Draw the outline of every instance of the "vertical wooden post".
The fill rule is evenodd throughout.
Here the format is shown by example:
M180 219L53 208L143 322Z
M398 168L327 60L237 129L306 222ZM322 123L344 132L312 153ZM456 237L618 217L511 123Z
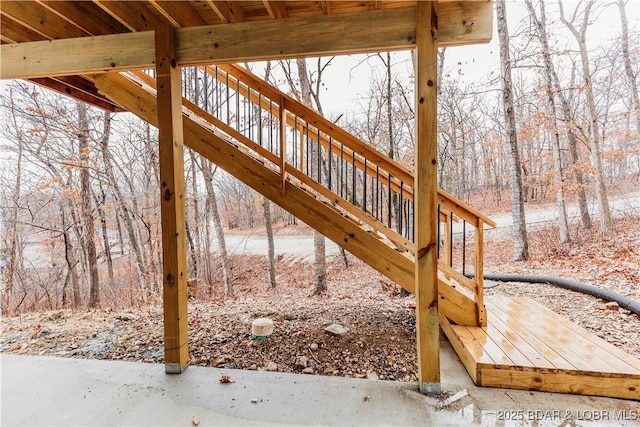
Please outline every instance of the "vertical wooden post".
M483 268L483 260L484 256L483 253L484 247L483 243L484 237L484 222L478 217L475 232L475 257L474 278L477 287L476 294L476 301L478 312L477 326L487 326L486 310L484 304L483 292L484 286L483 277L484 273Z
M286 113L285 106L284 97L281 96L279 102L279 117L280 125L279 130L280 152L280 162L281 184L281 190L284 195L286 185L286 179L287 175L286 168L286 130L287 126L286 119Z
M437 270L437 87L437 16L434 2L418 1L417 6L416 49L416 125L415 184L414 188L416 261L415 272L416 322L418 361L418 376L419 386L422 393L437 394L441 392L440 378Z
M180 373L188 366L187 307L185 218L183 136L181 78L180 68L175 62L174 31L169 25L157 28L155 33L156 53L157 99L159 138L159 156L163 263L163 288L165 367L165 373Z

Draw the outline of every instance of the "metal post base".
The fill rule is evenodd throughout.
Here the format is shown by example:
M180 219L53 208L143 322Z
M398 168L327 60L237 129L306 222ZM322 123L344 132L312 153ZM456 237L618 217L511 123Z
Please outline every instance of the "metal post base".
M420 391L422 394L426 394L437 395L441 394L441 384L439 383L428 382L428 383L424 382L426 383L420 383Z
M189 365L190 364L186 364L183 369L181 368L179 363L165 363L165 374L179 374L186 370Z

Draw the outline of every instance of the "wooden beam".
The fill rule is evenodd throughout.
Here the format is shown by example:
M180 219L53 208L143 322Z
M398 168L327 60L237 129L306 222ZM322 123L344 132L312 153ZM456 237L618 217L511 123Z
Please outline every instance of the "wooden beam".
M84 30L88 35L105 35L117 33L125 33L129 31L124 25L114 19L94 3L86 1L63 1L56 0L52 1L39 1L42 5L55 13L62 18L72 23L76 26Z
M263 3L269 14L272 19L283 19L288 18L288 13L284 1L267 0L263 0Z
M35 2L31 1L9 1L3 0L0 4L0 10L3 16L9 16L26 27L51 39L66 38L79 38L89 35L87 32L77 27L59 16L50 10Z
M418 2L416 45L416 133L414 201L415 217L414 221L416 253L415 276L416 320L418 375L419 388L422 393L437 394L441 393L440 376L438 301L437 232L437 56L438 16L433 2Z
M2 15L1 18L0 32L2 41L6 43L17 43L29 41L34 41L47 40L48 38L43 35L28 28L8 16Z
M154 43L154 31L102 36L2 45L1 49L2 65L0 71L2 78L32 78L97 73L113 70L124 70L150 68L155 64Z
M258 60L328 55L358 52L367 52L391 49L407 49L413 47L415 27L415 9L399 9L397 10L382 10L340 15L319 16L252 22L245 22L233 25L187 28L180 31L178 61L182 64L193 64L219 62L241 62L247 60Z
M208 24L206 22L191 5L191 4L185 1L166 1L150 0L149 3L166 19L172 23L176 27L200 26Z
M131 31L140 31L153 30L159 26L169 23L164 18L156 15L142 1L115 1L93 0L97 5Z
M323 0L319 2L323 13L325 15L330 15L331 13L331 3L332 2Z
M296 18L177 29L176 55L179 65L204 64L218 62L239 62L257 60L405 49L414 49L416 26L416 8L402 8L387 10L376 10L350 14ZM0 71L2 79L13 78L51 77L61 75L98 73L110 70L151 68L154 64L153 34L123 34L47 42L26 43L17 46L7 45L0 46L3 63ZM438 5L440 27L444 29L439 39L439 46L488 42L491 38L492 25L491 20L492 4L486 1L478 2L455 2ZM122 8L121 2L104 2L105 7ZM130 27L139 29L137 24ZM74 37L64 33L64 37Z
M38 78L30 79L31 82L55 91L59 93L90 104L111 112L122 112L123 110L100 95L95 88L91 89L90 82L79 77L64 77L56 79L50 78Z
M246 18L240 6L240 2L232 2L212 0L207 0L207 3L224 23L234 23L245 22Z
M491 40L493 32L493 0L483 0L481 1L457 1L442 3L435 3L435 7L438 15L438 47L445 47L478 43L486 43Z
M160 184L163 263L163 287L165 366L166 373L180 373L187 367L189 359L187 333L187 294L185 201L184 194L184 161L181 80L180 68L175 62L175 35L172 27L165 25L156 29L157 117L158 115Z

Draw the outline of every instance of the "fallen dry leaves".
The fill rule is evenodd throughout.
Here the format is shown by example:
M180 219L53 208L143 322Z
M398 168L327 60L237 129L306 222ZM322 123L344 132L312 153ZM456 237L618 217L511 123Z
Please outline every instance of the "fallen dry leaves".
M294 257L277 262L277 288L267 288L265 259L257 256L237 256L233 263L236 276L236 297L230 300L197 298L189 302L188 330L191 365L245 369L405 381L416 381L414 298L399 293L399 288L359 261L350 257L351 268L345 270L336 258L328 263L328 292L312 298L311 263ZM13 353L163 363L162 309L156 305L141 309L133 309L120 312L60 310L5 318L1 320L0 351ZM619 233L609 239L584 235L574 244L562 247L547 244L555 236L552 228L531 231L532 260L513 264L509 242L487 241L486 273L516 273L558 276L597 285L640 300L640 229L637 218L617 222ZM505 284L486 291L488 298L493 294L524 295L540 302L635 356L640 358L640 318L595 298L547 285ZM275 322L274 334L264 341L251 340L251 321L258 317L268 317ZM330 335L323 329L333 323L345 326L350 331L343 336Z

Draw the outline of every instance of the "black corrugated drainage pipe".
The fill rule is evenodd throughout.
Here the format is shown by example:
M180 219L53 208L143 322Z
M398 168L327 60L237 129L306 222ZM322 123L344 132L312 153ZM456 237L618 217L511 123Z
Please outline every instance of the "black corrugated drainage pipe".
M601 299L618 303L620 307L628 310L640 316L640 302L624 296L612 291L607 290L591 285L581 283L565 279L546 276L540 276L491 274L483 276L485 280L504 282L545 283L560 287L566 289L594 296ZM473 277L473 275L468 276Z

